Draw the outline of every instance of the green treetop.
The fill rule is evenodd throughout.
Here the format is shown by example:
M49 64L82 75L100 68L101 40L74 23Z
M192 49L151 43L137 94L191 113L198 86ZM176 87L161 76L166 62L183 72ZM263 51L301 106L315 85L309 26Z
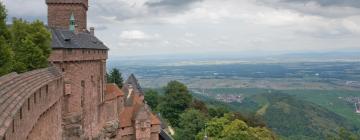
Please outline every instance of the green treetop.
M192 101L192 96L189 91L185 85L177 81L170 81L165 88L165 94L159 106L159 110L163 116L167 119L168 119L172 126L177 127L178 125L180 114L184 112L190 105Z
M120 88L124 87L123 86L123 80L122 73L118 70L120 69L114 68L113 68L110 73L110 74L107 75L107 79L108 83L114 83Z

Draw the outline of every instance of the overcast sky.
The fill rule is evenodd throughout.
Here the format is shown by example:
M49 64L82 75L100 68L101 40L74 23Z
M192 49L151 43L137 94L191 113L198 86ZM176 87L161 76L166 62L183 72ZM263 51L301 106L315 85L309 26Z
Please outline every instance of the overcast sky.
M110 57L123 56L174 54L198 54L257 53L267 53L271 54L284 53L339 51L347 51L360 50L360 0L90 0L90 5L87 25L96 27L96 34L111 50ZM47 9L44 0L2 0L7 6L9 17L19 17L29 20L40 19L46 22Z

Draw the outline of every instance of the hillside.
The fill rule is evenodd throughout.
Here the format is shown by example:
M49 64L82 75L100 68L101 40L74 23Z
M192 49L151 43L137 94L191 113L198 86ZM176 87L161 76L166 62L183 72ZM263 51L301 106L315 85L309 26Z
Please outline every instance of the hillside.
M229 106L232 110L236 110L249 116L255 116L259 120L264 120L267 125L275 132L283 137L283 139L300 140L306 139L307 140L314 140L325 139L337 135L340 128L344 128L353 132L359 131L359 126L357 126L346 118L324 107L309 101L303 100L294 96L284 93L274 92L270 93L253 94L246 97L245 98L242 103L230 103ZM208 97L196 96L202 99L213 105L225 105Z

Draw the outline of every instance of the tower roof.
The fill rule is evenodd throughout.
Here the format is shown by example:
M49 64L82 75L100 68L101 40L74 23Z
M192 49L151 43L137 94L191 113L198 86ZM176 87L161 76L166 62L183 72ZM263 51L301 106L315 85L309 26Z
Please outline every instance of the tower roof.
M88 5L88 0L46 0L46 4L83 4L87 9Z
M99 39L87 32L83 32L75 33L69 30L64 29L60 29L50 28L50 29L52 33L52 45L51 45L53 49L91 49L104 50L108 50L108 49L103 42L102 43Z
M139 83L134 74L131 74L128 79L127 79L125 83L125 87L129 85L133 85L132 86L134 89L139 91L141 95L142 93L143 95L143 92Z
M71 21L75 21L75 18L73 13L71 13L70 20Z

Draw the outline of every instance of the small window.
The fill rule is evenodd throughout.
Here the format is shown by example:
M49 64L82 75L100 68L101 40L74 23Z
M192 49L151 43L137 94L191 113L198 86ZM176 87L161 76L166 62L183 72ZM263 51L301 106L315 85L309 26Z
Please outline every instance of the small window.
M82 50L82 54L86 53L85 52L85 50Z
M34 98L34 104L36 104L36 95L37 93L35 91Z
M15 130L15 121L13 119L12 124L12 131L14 134Z
M49 90L49 86L47 84L46 86L46 97L48 94Z
M85 87L85 81L83 79L81 82L81 86L84 87Z
M20 116L20 120L21 119L23 118L22 109L21 107L19 112Z
M30 107L30 98L28 98L28 110L32 109Z
M62 72L65 72L65 70L66 69L62 68Z
M40 88L39 93L39 99L41 99L42 94L42 90Z

